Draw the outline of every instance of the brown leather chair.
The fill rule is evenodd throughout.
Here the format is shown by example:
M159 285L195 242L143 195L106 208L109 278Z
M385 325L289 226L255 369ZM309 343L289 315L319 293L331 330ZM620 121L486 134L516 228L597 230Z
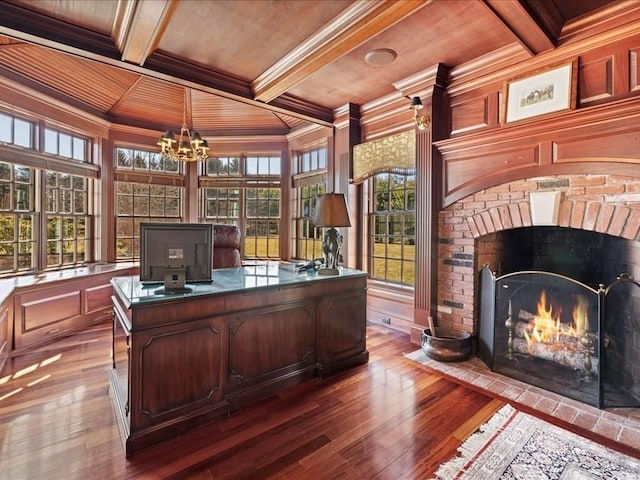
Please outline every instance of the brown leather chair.
M242 266L240 250L241 246L241 233L238 227L234 225L220 224L213 224L213 269L238 267Z

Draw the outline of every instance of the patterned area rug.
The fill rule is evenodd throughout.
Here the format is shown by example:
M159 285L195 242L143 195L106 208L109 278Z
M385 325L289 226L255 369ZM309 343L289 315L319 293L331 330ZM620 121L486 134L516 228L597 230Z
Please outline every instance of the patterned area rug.
M459 456L440 466L436 474L436 480L576 480L597 480L601 479L622 480L640 479L640 460L619 453L573 433L524 413L518 411L510 405L506 405L475 433L471 435L459 449Z

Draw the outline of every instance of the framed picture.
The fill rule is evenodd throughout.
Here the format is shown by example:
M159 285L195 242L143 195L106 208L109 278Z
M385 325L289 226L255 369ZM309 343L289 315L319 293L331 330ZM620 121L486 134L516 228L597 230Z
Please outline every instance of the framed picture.
M577 77L577 61L566 64L560 65L533 75L514 79L507 82L505 87L506 109L504 118L505 124L542 115L575 108L575 97Z

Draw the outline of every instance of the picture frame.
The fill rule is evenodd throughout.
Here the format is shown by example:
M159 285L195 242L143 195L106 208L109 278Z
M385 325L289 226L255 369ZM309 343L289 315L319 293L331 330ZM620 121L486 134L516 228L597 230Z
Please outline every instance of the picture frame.
M549 68L532 75L517 77L505 83L505 106L504 123L510 123L565 110L575 109L576 101L577 61L574 61Z

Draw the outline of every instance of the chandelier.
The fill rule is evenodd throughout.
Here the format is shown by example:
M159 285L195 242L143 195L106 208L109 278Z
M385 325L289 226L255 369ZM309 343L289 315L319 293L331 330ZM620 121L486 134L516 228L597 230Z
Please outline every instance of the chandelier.
M207 141L201 138L200 134L196 132L191 133L186 124L186 90L185 93L185 103L183 107L183 120L179 136L176 140L176 134L172 131L165 132L158 142L161 150L161 156L164 161L181 161L185 162L196 161L203 161L207 159L209 147ZM177 149L173 147L177 143Z

